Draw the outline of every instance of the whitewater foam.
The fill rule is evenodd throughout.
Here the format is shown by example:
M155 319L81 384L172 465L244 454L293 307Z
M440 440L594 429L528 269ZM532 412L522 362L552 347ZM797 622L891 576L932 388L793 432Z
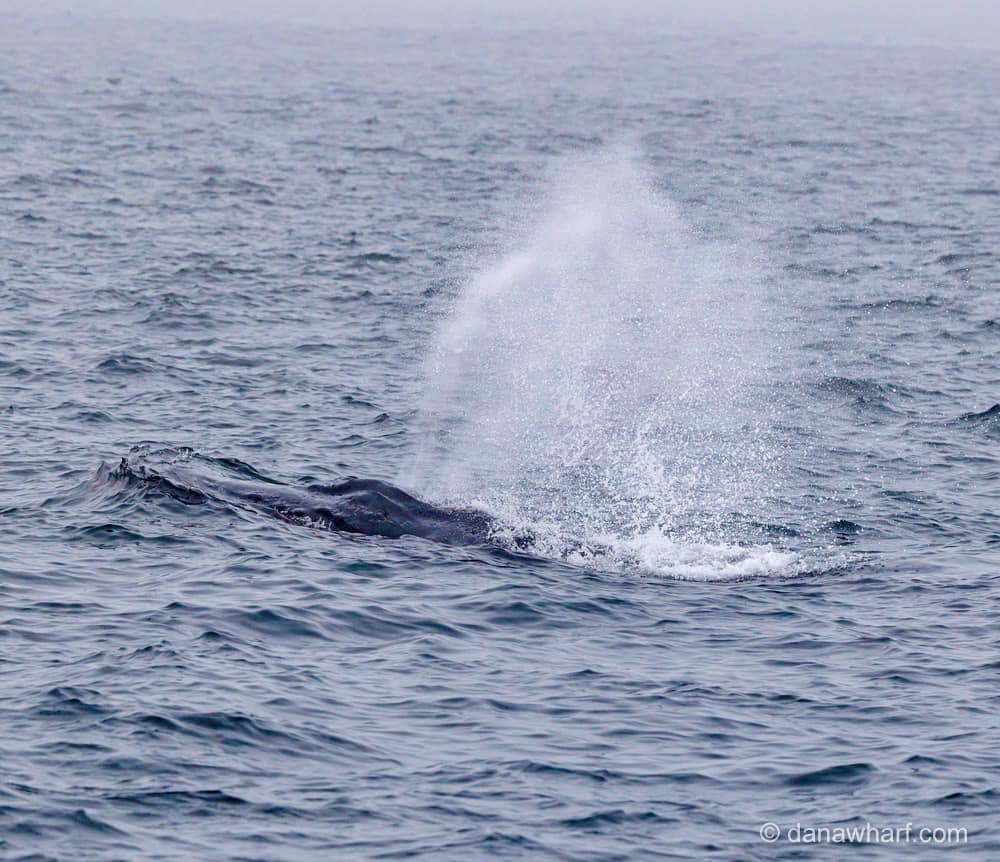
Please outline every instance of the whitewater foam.
M791 573L799 569L801 560L799 554L775 548L772 544L756 545L743 545L698 541L690 537L678 541L655 528L617 543L616 547L620 561L634 565L640 572L657 574L685 580L720 581L744 580L780 573Z

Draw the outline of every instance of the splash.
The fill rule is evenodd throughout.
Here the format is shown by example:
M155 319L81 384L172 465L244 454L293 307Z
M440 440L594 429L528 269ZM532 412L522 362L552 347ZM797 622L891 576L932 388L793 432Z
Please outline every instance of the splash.
M426 395L422 410L423 444L402 480L433 500L482 507L518 530L531 530L539 551L570 558L596 546L604 563L682 577L739 577L789 567L792 555L748 541L748 524L756 519L781 468L766 391L766 357L771 348L752 258L740 246L707 239L687 225L676 207L658 191L634 158L615 150L561 165L540 215L507 255L483 268L459 294L428 359Z

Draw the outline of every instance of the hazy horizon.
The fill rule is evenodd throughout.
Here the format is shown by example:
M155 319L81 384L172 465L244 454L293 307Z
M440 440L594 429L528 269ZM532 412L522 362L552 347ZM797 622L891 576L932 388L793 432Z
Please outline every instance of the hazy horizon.
M650 26L668 32L761 35L823 41L851 41L892 44L926 43L994 49L1000 42L1000 8L986 0L904 2L900 0L815 0L774 2L721 0L675 0L667 5L638 0L625 0L611 7L603 2L558 0L540 9L525 0L461 2L450 0L423 0L417 4L388 0L350 0L333 4L304 0L279 3L274 0L208 0L155 0L141 3L128 0L97 0L84 4L63 0L43 0L27 12L6 0L0 0L0 12L28 17L75 15L97 17L260 23L282 21L298 25L449 28L479 26L579 29L610 27Z

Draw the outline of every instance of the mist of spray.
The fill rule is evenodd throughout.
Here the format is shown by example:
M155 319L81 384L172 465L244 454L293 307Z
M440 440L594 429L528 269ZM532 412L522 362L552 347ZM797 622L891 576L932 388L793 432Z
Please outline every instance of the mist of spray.
M684 577L739 577L790 564L790 556L765 545L748 545L740 531L779 474L763 369L769 347L751 258L736 247L698 237L629 155L613 150L563 164L552 181L552 192L539 218L503 258L486 266L461 290L428 359L426 396L423 408L424 442L404 481L434 500L485 507L515 531L528 532L535 551L583 561L599 553L602 562Z

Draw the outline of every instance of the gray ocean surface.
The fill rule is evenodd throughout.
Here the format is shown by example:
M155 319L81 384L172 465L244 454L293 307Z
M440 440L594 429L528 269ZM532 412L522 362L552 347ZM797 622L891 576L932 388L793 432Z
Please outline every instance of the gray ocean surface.
M853 859L1000 859L1000 100L1000 54L941 47L873 46L631 30L341 29L7 15L0 26L0 850L2 859L821 859L838 850L788 839L792 826L912 826L912 843L856 841ZM387 482L443 509L485 510L496 526L489 540L452 543L337 529L213 490L228 481L262 483L279 494L354 478ZM965 840L917 841L918 828L963 828ZM782 830L774 844L758 836L765 821Z

